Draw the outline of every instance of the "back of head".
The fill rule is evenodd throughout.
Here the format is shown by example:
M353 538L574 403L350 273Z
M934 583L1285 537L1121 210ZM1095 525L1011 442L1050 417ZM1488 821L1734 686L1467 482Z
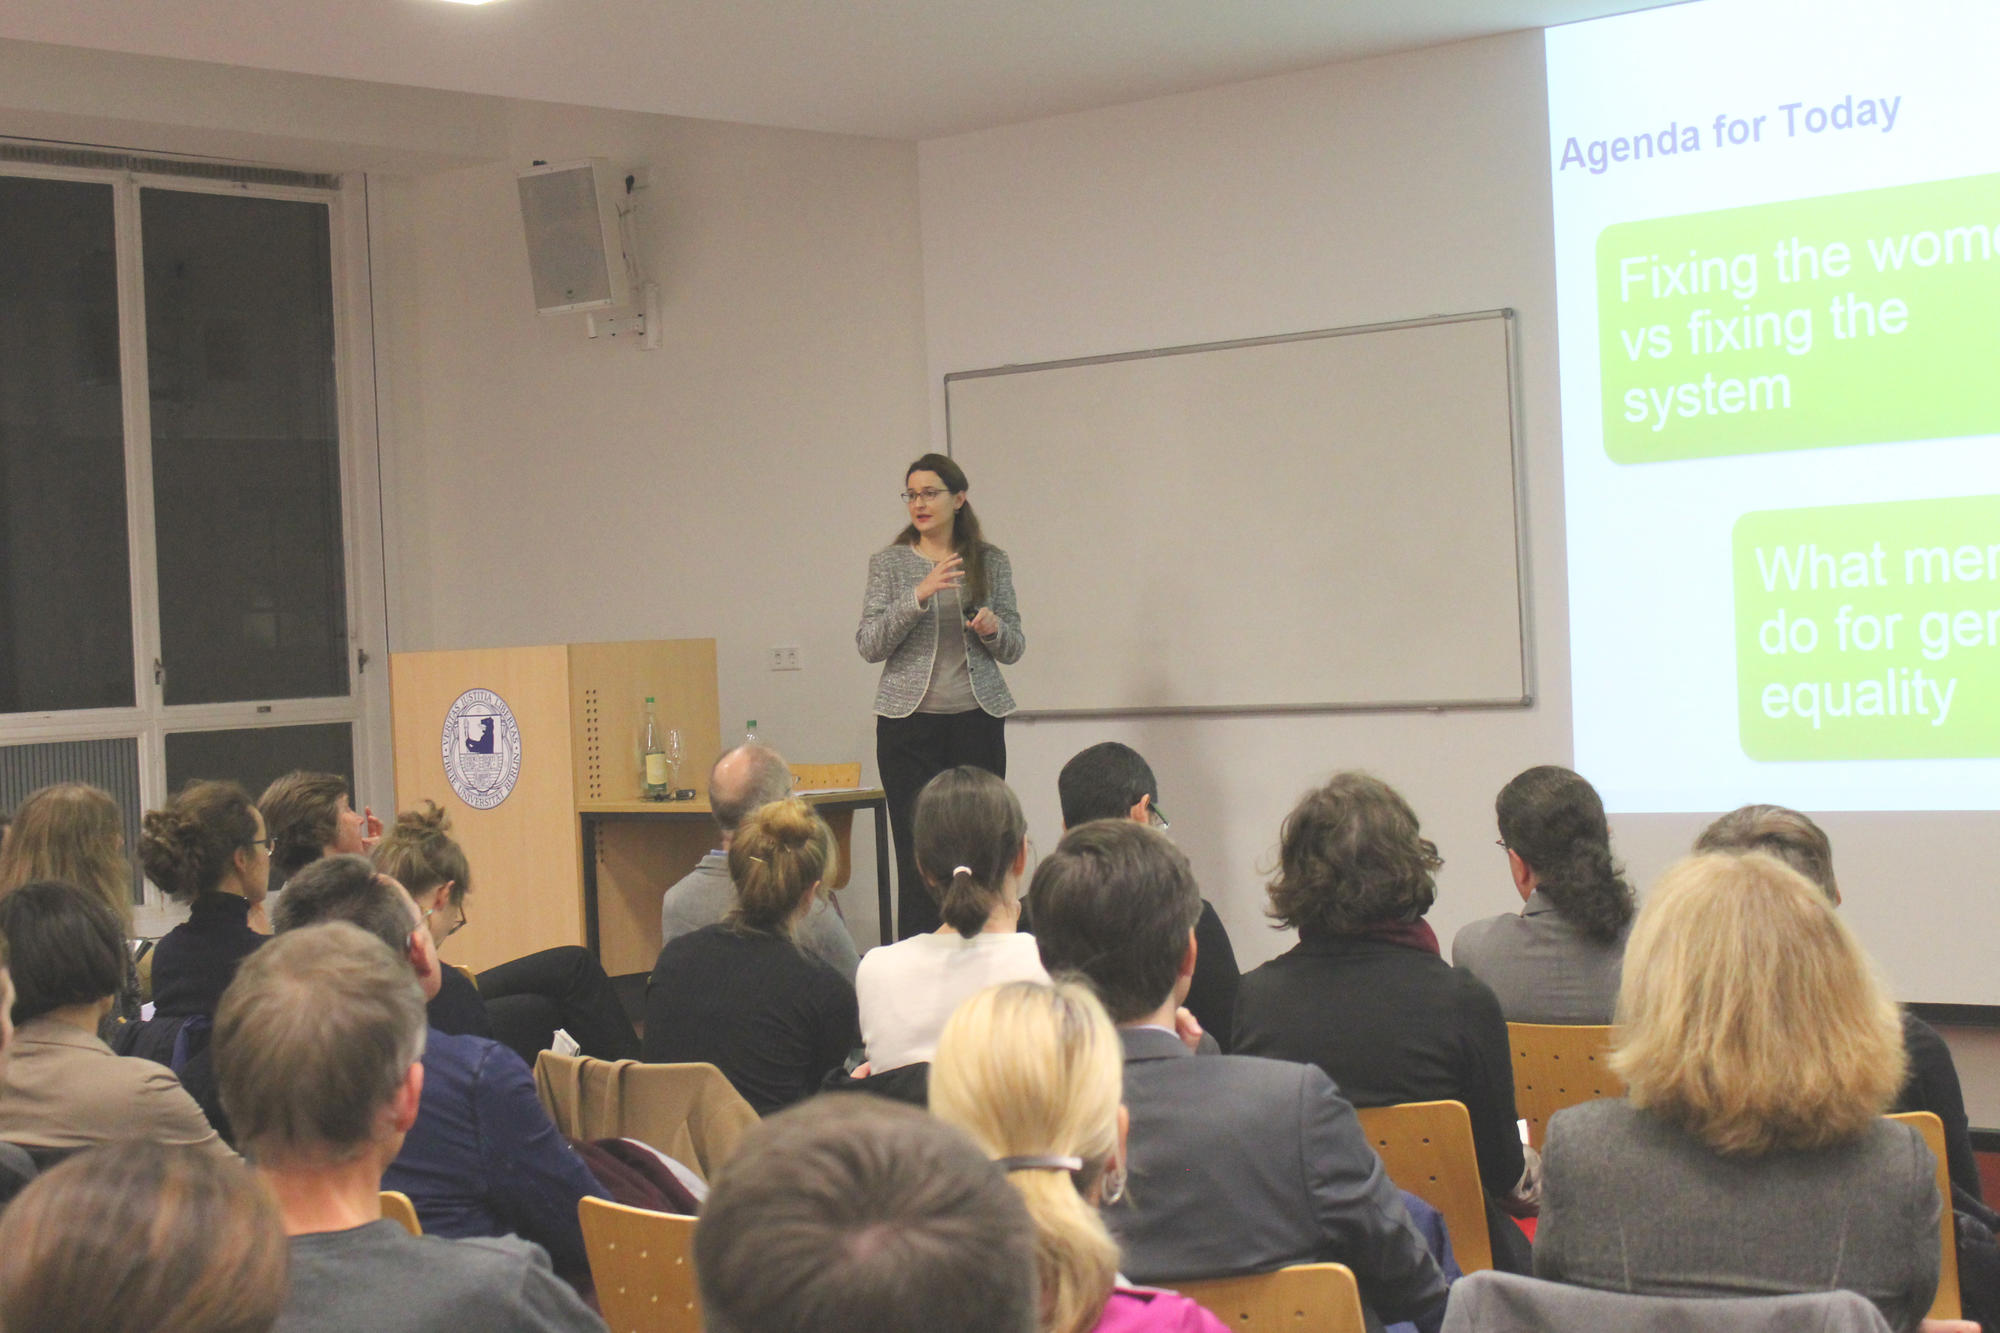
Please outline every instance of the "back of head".
M1115 1023L1133 1022L1155 1011L1172 994L1192 930L1201 913L1201 895L1186 857L1163 833L1127 819L1095 821L1068 829L1055 850L1037 867L1028 896L1042 962L1051 973L1076 972L1088 980Z
M373 852L373 862L380 871L402 884L412 895L423 894L447 882L451 883L450 902L461 903L471 886L469 865L461 847L450 835L451 819L437 804L426 799L421 808L401 812Z
M1385 783L1365 773L1350 771L1335 774L1326 784L1305 794L1281 824L1279 873L1268 887L1269 913L1278 927L1298 929L1303 939L1348 934L1377 924L1420 920L1435 900L1433 872L1441 863L1434 844L1420 836L1418 818L1402 796Z
M151 881L176 900L186 902L217 887L229 871L236 851L250 847L257 838L257 817L249 797L238 783L226 781L197 781L183 788L163 809L147 812L142 822L141 863Z
M129 929L131 917L131 867L122 851L123 818L116 800L105 791L85 783L62 783L43 788L31 794L14 815L12 832L0 850L0 895L34 880L59 879L99 894Z
M320 858L338 836L340 800L350 796L346 780L338 775L297 770L273 781L257 800L276 845L272 853L273 871L286 880L306 865Z
M1627 1082L1628 1100L1681 1124L1719 1152L1755 1154L1781 1148L1818 1148L1853 1137L1887 1109L1904 1082L1906 1062L1899 1011L1878 980L1870 960L1816 886L1772 856L1752 853L1693 856L1673 866L1651 891L1627 941L1611 1067Z
M427 1028L425 1000L407 963L369 933L343 921L292 929L246 958L217 1010L212 1046L221 1099L240 1142L262 1165L282 1167L293 1162L332 1163L352 1158L375 1141L381 1113L422 1051Z
M305 927L338 920L353 924L382 941L393 953L403 957L417 924L409 896L397 883L379 873L365 857L344 854L314 861L289 882L274 911L273 930L280 935Z
M709 798L712 814L722 832L733 835L750 812L791 795L793 780L789 766L779 752L760 744L747 744L724 752L710 769Z
M1019 982L988 989L963 1002L944 1027L931 1068L929 1096L932 1113L964 1130L994 1159L1073 1158L1082 1164L1074 1171L1041 1164L1011 1164L1009 1178L1022 1195L1035 1222L1045 1328L1052 1333L1083 1333L1096 1325L1115 1282L1119 1252L1096 1209L1085 1197L1106 1172L1116 1151L1118 1112L1122 1090L1122 1051L1108 1015L1086 987L1073 983Z
M1128 818L1132 807L1147 795L1159 799L1156 779L1146 760L1128 745L1106 741L1089 747L1072 757L1059 773L1058 786L1063 822L1066 828L1099 819Z
M1766 804L1745 805L1713 821L1695 841L1695 853L1722 852L1726 853L1761 852L1777 857L1817 885L1836 906L1840 901L1829 838L1809 816L1789 808Z
M739 827L731 843L727 864L737 892L737 905L726 919L745 929L765 933L782 933L822 880L834 870L838 847L830 828L806 802L791 797L759 807Z
M0 936L6 937L15 992L14 1021L26 1022L58 1009L97 1002L116 993L124 980L126 959L121 922L99 896L60 881L38 881L23 886L0 899Z
M881 1333L1033 1333L1038 1328L1033 1226L1021 1199L963 1133L917 1109L860 1093L811 1100L756 1125L721 1171L705 1204L693 1247L709 1333L814 1333L850 1329Z
M915 859L927 890L939 904L941 919L961 935L969 938L980 933L1001 896L1003 885L1023 846L1027 824L1016 796L1002 779L979 767L960 766L936 775L919 793L913 818Z
M264 1333L274 1327L286 1299L288 1248L276 1205L245 1165L190 1148L137 1141L94 1149L70 1158L30 1184L0 1216L0 1325L40 1333Z
M1559 913L1591 938L1608 943L1620 937L1635 911L1634 894L1611 855L1609 827L1600 798L1589 782L1571 770L1557 766L1539 766L1520 773L1501 790L1495 801L1497 824L1503 842L1537 875L1537 889L1549 898Z

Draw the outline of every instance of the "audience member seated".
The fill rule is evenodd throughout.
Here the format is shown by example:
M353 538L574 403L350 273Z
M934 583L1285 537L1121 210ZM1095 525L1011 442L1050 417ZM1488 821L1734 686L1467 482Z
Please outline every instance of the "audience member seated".
M608 1060L637 1059L639 1040L601 965L586 948L566 946L531 954L480 973L476 984L455 966L442 967L442 989L430 1005L430 1026L447 1033L497 1038L531 1065L559 1028L568 1032L585 1055ZM409 890L438 949L467 922L466 899L473 885L464 851L450 835L450 819L434 802L425 801L422 809L403 812L373 851L374 864Z
M1906 1009L1902 1013L1903 1038L1909 1064L1907 1079L1891 1109L1896 1112L1928 1111L1939 1116L1944 1129L1950 1178L1954 1188L1984 1203L1980 1174L1970 1139L1968 1117L1952 1054L1938 1032ZM1843 900L1834 873L1830 841L1818 824L1800 812L1773 805L1748 805L1719 818L1700 835L1694 849L1697 853L1761 851L1777 857L1816 885L1835 908Z
M0 1210L4 1208L36 1174L35 1162L24 1149L15 1144L0 1142ZM5 935L0 933L0 1090L4 1090L9 1053L14 1037L12 1013L15 998L8 962L8 947Z
M382 1177L420 1116L420 1104L430 1093L420 1059L426 1043L425 997L404 960L368 932L342 921L288 931L244 965L217 1015L214 1045L224 1101L243 1143L278 1203L290 1245L291 1292L278 1326L282 1333L343 1333L358 1329L403 1333L456 1329L518 1333L603 1329L602 1323L551 1270L544 1251L521 1240L415 1237L379 1215Z
M1163 834L1129 821L1098 821L1070 829L1032 877L1030 903L1043 961L1053 975L1077 971L1091 984L1119 1030L1124 1059L1124 1100L1132 1122L1126 1195L1104 1217L1121 1244L1126 1273L1141 1282L1171 1285L1176 1279L1257 1273L1296 1263L1337 1261L1355 1270L1363 1301L1384 1321L1415 1319L1444 1300L1445 1280L1349 1106L1324 1072L1312 1066L1236 1055L1195 1056L1175 1029L1176 1013L1197 964L1193 932L1202 900L1186 858Z
M428 1030L422 1054L423 1094L416 1120L384 1177L383 1186L409 1195L426 1233L452 1238L518 1235L543 1246L562 1275L579 1278L588 1271L576 1205L582 1197L605 1197L583 1162L569 1149L537 1099L530 1071L517 1055L495 1041ZM434 945L406 891L360 856L342 855L313 862L290 880L276 912L278 935L329 921L348 921L373 935L407 961L427 999L436 996L441 975Z
M0 1327L34 1333L266 1333L274 1327L287 1296L287 1262L277 1209L248 1167L198 1152L137 1140L94 1150L59 1165L26 1189L0 1219Z
M99 894L118 917L123 938L132 936L133 867L126 855L121 811L111 795L86 783L62 783L33 792L14 815L14 832L0 848L0 896L34 880L59 880ZM141 992L136 972L128 952L124 979L110 1015L111 1027L139 1018Z
M307 865L325 856L372 853L383 834L383 826L371 809L354 812L346 780L338 775L298 770L274 780L257 800L273 839L272 864L276 890Z
M1124 818L1165 829L1168 823L1159 805L1158 785L1149 763L1132 748L1117 742L1101 742L1075 754L1059 773L1058 786L1064 829L1099 819ZM1184 1005L1224 1051L1229 1050L1240 974L1230 938L1213 906L1204 898L1195 930L1198 949L1195 975Z
M1016 931L1027 851L1025 818L1014 794L1001 779L978 767L962 766L938 774L924 786L914 806L915 865L927 890L938 905L943 923L936 931L870 950L861 962L856 985L862 1036L870 1069L877 1074L930 1060L945 1022L963 1000L989 986L1010 980L1047 980L1033 939Z
M1281 826L1278 877L1269 885L1270 916L1299 933L1296 947L1245 975L1239 990L1234 1049L1242 1053L1317 1064L1357 1107L1455 1099L1467 1106L1483 1186L1489 1198L1516 1212L1532 1212L1533 1196L1517 1122L1508 1034L1499 1004L1483 981L1444 962L1425 915L1436 897L1432 872L1442 864L1406 801L1385 783L1362 773L1345 771L1303 797ZM1528 1255L1520 1230L1489 1209L1496 1266L1525 1272Z
M663 943L722 921L736 906L736 892L728 866L728 854L736 829L750 812L791 795L793 781L789 766L780 754L766 746L751 743L729 750L717 759L709 774L708 797L712 815L718 827L719 845L704 856L696 868L665 892L661 910ZM830 895L816 898L796 933L800 945L835 968L851 984L855 981L858 963L856 946Z
M1673 1296L1774 1294L1844 1288L1868 1297L1898 1330L1914 1329L1932 1302L1941 1269L1935 1162L1915 1128L1881 1118L1905 1078L1899 1015L1862 950L1814 884L1773 857L1753 854L1696 856L1673 867L1648 895L1627 947L1611 1066L1627 1083L1626 1099L1589 1102L1552 1116L1545 1143L1545 1193L1533 1258L1536 1276L1602 1289Z
M913 1107L861 1095L817 1098L754 1128L722 1170L704 1207L693 1245L707 1333L828 1333L844 1329L880 1333L1037 1333L1036 1231L1019 1196L962 1132Z
M54 880L28 884L0 899L0 936L7 938L15 997L12 1008L16 1028L0 1091L0 1141L17 1144L45 1163L74 1150L116 1140L141 1138L172 1145L191 1145L225 1158L232 1155L172 1072L154 1061L117 1056L96 1034L124 977L125 946L118 918L98 895Z
M1119 1250L1098 1213L1099 1202L1116 1203L1124 1194L1127 1115L1121 1105L1122 1058L1119 1040L1100 1003L1082 985L1027 982L1001 985L970 997L952 1016L939 1042L930 1085L932 1110L940 1119L960 1127L1007 1172L1036 1225L1043 1333L1088 1333L1092 1330L1171 1330L1175 1333L1226 1333L1225 1325L1195 1303L1174 1293L1134 1288L1118 1283Z
M272 840L267 834L264 818L239 784L204 780L185 787L164 809L145 814L140 859L150 880L177 902L190 905L189 917L160 940L154 951L151 973L156 1019L210 1018L241 960L267 941L262 912L270 874Z
M1498 828L1515 889L1524 902L1520 911L1465 925L1453 939L1452 962L1488 984L1509 1022L1569 1025L1601 1025L1611 1023L1625 941L1635 909L1633 892L1612 857L1608 824L1600 798L1586 779L1564 767L1540 766L1526 770L1503 787L1495 802Z
M729 872L739 891L738 905L723 921L667 942L647 983L644 1059L657 1063L706 1062L717 1066L761 1116L811 1095L859 1041L855 991L835 969L798 945L795 931L811 909L838 851L831 830L805 802L788 798L759 808L740 825L729 851Z

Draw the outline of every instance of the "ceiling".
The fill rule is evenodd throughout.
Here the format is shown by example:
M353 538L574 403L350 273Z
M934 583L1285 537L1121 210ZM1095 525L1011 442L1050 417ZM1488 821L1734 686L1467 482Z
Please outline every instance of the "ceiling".
M7 0L0 7L0 37L449 90L898 139L923 139L1470 38L1650 7L1668 0L502 0L478 7L427 0Z

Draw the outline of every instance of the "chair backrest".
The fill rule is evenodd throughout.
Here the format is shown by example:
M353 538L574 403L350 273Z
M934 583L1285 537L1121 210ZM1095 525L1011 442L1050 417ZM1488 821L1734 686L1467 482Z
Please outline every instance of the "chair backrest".
M380 1214L383 1219L397 1222L412 1236L423 1235L421 1224L412 1201L407 1195L399 1191L385 1190L380 1192Z
M701 1333L702 1319L693 1255L696 1219L635 1208L595 1198L583 1198L579 1204L579 1216L594 1287L606 1323L613 1333Z
M1948 1173L1946 1147L1941 1119L1932 1112L1903 1112L1888 1117L1917 1128L1934 1155L1936 1181L1942 1203L1940 1224L1942 1252L1939 1285L1927 1317L1934 1319L1953 1320L1961 1318L1961 1301L1951 1187Z
M1249 1333L1364 1333L1366 1326L1355 1275L1347 1266L1335 1263L1317 1263L1292 1266L1264 1274L1178 1283L1175 1288L1219 1318L1228 1328Z
M801 790L847 789L859 787L862 765L859 761L851 763L816 764L791 764L790 769L796 787Z
M1558 1111L1585 1101L1623 1097L1624 1083L1607 1065L1613 1028L1606 1026L1571 1026L1509 1023L1508 1027L1517 1113L1529 1123L1529 1144L1539 1149L1544 1140L1548 1118Z
M1614 1329L1621 1333L1890 1333L1890 1326L1880 1310L1859 1294L1844 1290L1757 1297L1668 1297L1599 1290L1493 1271L1467 1275L1453 1285L1442 1326L1443 1333L1597 1333Z
M605 1061L544 1051L537 1058L535 1072L538 1097L560 1131L581 1141L625 1137L637 1139L711 1178L758 1116L718 1069L708 1064L645 1064L635 1061Z
M1468 1111L1458 1101L1431 1101L1357 1110L1361 1125L1393 1183L1425 1200L1443 1215L1461 1271L1469 1273L1493 1267L1485 1204Z

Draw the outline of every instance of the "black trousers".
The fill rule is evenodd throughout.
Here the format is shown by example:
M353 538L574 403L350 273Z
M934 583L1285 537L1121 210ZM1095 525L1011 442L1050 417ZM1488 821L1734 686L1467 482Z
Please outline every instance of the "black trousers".
M979 767L1005 778L1006 768L1004 720L976 709L954 714L916 713L904 718L877 717L877 757L895 844L897 865L897 916L895 938L902 939L936 930L942 922L936 901L924 885L915 863L913 816L917 795L935 775L962 764Z
M532 1068L536 1054L547 1048L556 1027L566 1029L578 1043L582 1054L608 1060L639 1058L639 1040L601 965L584 947L566 946L527 955L479 973L478 986L497 1040L517 1051Z

